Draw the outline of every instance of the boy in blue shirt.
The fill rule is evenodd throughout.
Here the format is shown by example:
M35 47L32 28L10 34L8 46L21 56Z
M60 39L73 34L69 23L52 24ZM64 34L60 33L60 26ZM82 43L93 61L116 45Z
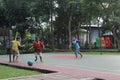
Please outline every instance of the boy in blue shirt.
M72 44L74 47L74 52L77 59L78 57L78 53L81 57L82 59L83 56L80 52L80 44L79 40L75 37L73 37Z

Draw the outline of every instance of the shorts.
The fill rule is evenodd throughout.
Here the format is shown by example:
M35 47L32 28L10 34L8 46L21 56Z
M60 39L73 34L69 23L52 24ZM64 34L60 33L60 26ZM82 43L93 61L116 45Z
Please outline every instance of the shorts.
M14 50L12 50L13 55L19 56L19 49L18 51Z
M80 49L75 49L75 53L74 51L75 54L80 54Z
M35 53L35 57L37 57L37 55L41 56L42 58L42 52L37 53L39 52L35 52L34 55Z

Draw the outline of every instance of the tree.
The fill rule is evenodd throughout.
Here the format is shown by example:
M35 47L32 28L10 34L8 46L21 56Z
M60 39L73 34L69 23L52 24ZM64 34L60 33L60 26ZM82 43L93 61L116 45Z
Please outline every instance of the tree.
M22 30L17 30L21 32L22 31L21 35L23 35L24 35L25 31L28 27L23 25L22 24L24 24L26 22L26 18L30 16L29 12L30 14L28 4L25 0L19 0L21 1L15 0L4 0L3 3L4 8L5 6L5 10L7 18L8 23L7 26L9 26L11 29L11 26L15 25L16 26L17 24L21 24L21 25L22 26L18 26L22 28L17 28ZM22 37L24 36L20 36Z
M53 23L52 19L54 15L53 16L54 12L54 7L55 3L54 5L54 0L40 0L36 1L34 6L33 7L32 11L32 15L34 18L34 24L37 24L35 26L40 29L38 30L42 32L42 40L44 38L43 33L44 29L43 31L43 27L42 24L45 23L50 24L50 26L45 26L48 27L49 27L51 32L50 31L51 36L50 41L52 43L50 43L53 47L51 48L54 48L54 39L53 35L54 31L53 32L54 27L53 29ZM38 36L40 36L39 34Z
M73 3L73 1L65 0L62 1L60 0L57 1L58 6L56 10L57 14L56 20L55 22L55 26L58 26L54 29L56 30L54 31L58 33L55 35L60 37L57 37L58 41L58 43L57 41L58 45L62 43L60 43L61 40L63 44L67 45L71 45L71 39L72 35L73 35L77 32L78 32L79 29L78 29L80 25L79 22L80 24L80 19L81 19L79 14L81 14L80 10L79 9L81 6L79 1L78 3L74 1ZM62 34L59 32L60 30L62 33ZM65 47L68 48L68 47L69 46Z
M120 34L119 36L120 32L120 21L119 23L120 19L120 10L119 12L120 6L120 0L116 0L113 4L112 2L111 11L112 11L108 21L106 24L107 26L111 26L111 30L113 31L113 35L118 47L118 51L120 51Z
M86 26L87 28L86 28L87 29L87 33L88 35L86 36L86 47L89 47L89 49L91 49L91 44L90 43L91 43L91 37L90 34L91 34L91 23L93 20L98 20L101 17L101 12L102 12L102 6L101 6L101 1L98 0L91 0L90 2L89 0L84 0L84 8L83 8L84 12L81 13L84 13L84 19L85 19L84 24L88 25ZM99 34L100 34L100 28L99 28L99 24L98 24ZM100 38L100 35L99 35ZM99 22L98 22L99 23ZM88 46L89 45L89 46Z
M6 15L5 10L2 5L1 7L0 5L0 26L3 27L5 26L7 22L6 16L5 13Z

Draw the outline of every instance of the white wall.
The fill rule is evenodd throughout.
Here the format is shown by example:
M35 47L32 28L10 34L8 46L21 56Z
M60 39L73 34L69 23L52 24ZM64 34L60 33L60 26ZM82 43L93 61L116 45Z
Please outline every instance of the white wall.
M92 28L91 34L90 35L91 41L92 43L96 42L96 38L100 37L99 36L99 33L97 28Z
M87 31L83 29L81 29L79 37L80 38L80 42L81 46L85 45L86 41Z

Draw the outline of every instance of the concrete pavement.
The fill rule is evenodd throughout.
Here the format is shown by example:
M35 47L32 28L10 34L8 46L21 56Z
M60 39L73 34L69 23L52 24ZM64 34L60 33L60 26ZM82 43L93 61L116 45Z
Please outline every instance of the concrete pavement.
M69 54L53 53L55 54L51 53L46 53L42 54L44 55L44 62L42 63L39 61L35 62L33 66L31 67L33 68L40 69L44 69L58 72L56 73L48 74L50 75L54 74L54 76L57 75L62 75L60 74L67 75L72 76L71 80L80 80L84 79L87 80L87 79L89 80L93 80L93 78L98 78L108 80L120 80L120 55L98 55L100 54L96 55L83 55L85 56L81 59L82 58L75 59L74 54ZM0 55L0 63L3 64L8 64L14 66L21 66L25 67L26 65L27 69L29 66L26 64L28 60L34 60L34 54L22 54L24 55L20 55L19 60L21 62L17 63L8 63L9 57L9 56L4 55ZM51 79L52 80L60 80L60 79L56 79L55 78ZM67 80L68 78L66 79L61 79L62 80ZM45 80L50 80L50 79L42 79ZM38 80L43 80L39 78ZM79 77L79 78L77 77L78 75ZM23 79L26 80L28 79ZM42 74L41 76L43 76ZM73 78L74 75L74 79ZM68 79L70 80L70 78ZM15 80L17 80L16 78Z

